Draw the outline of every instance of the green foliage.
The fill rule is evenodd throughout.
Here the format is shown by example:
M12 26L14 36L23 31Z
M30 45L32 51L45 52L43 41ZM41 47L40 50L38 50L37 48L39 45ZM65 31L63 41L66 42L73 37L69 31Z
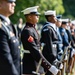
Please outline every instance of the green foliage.
M64 17L65 16L72 18L75 18L75 0L63 0L63 5L65 9Z
M44 15L44 12L47 10L56 10L56 13L59 14L63 14L65 10L64 9L62 0L40 0L40 5L39 3L40 9L40 11L42 15ZM43 21L45 20L43 16L42 16L41 16L40 20ZM42 10L42 11L41 12L41 10Z
M13 15L10 17L13 22L16 23L17 23L18 20L21 16L24 20L25 19L23 13L21 11L28 7L35 6L36 5L40 6L39 9L38 9L41 14L40 18L40 22L45 20L44 16L44 12L47 10L56 10L57 14L63 14L65 10L64 11L63 4L62 0L17 0L16 3L16 7L14 15Z

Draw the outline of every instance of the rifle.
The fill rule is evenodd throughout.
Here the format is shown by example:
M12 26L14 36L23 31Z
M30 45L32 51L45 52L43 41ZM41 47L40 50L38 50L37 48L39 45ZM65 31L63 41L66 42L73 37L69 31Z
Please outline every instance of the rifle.
M43 55L41 51L43 50L43 49L40 51L39 49L39 53L40 53L41 57L40 61L39 62L38 66L37 67L36 71L32 71L32 72L34 75L40 75L40 73L38 73L39 69L42 62L45 63L46 66L47 66L47 68L53 75L61 75L61 71L56 68L55 66L51 65L51 63L47 61L47 59ZM44 45L43 45L44 46ZM43 48L43 47L42 48ZM43 61L44 60L44 61Z
M65 73L69 74L67 73L72 73L72 71L74 64L74 54L73 56L68 58L67 65L67 72ZM68 52L71 53L71 52L72 51Z
M63 64L62 75L65 75L66 66L68 66L67 62L68 60L63 62L65 56L68 58L69 57L69 53L68 55L67 57L67 51L70 52L68 50L71 46L70 47L71 42L70 41L69 46L67 46L64 50L64 52L60 61L64 63ZM66 54L66 55L65 55L65 54Z
M39 70L42 62L42 58L41 58L38 64L36 71L32 71L33 74L36 75L40 75ZM40 45L42 46L40 50L40 53L42 53L43 48L45 44L43 43Z

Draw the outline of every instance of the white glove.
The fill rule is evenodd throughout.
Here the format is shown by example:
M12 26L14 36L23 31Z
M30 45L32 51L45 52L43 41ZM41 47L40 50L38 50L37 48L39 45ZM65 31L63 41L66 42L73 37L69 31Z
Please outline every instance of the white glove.
M63 69L63 64L61 63L59 67L59 69Z
M49 70L53 75L57 75L57 74L59 70L60 69L58 69L54 66L52 65Z
M71 57L74 55L75 55L75 49L73 49L72 48Z
M57 59L60 60L61 60L63 53L62 49L57 55Z
M66 61L68 58L66 54L64 60Z

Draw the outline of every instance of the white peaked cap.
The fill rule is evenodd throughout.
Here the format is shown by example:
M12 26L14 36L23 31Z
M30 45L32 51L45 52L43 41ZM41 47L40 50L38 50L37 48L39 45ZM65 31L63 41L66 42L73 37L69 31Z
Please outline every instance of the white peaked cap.
M62 22L69 22L69 19L61 19Z
M38 15L40 14L37 10L38 7L39 9L39 6L33 6L35 7L30 7L25 9L22 11L20 12L23 12L24 16L25 15L35 12L34 13Z
M70 22L75 25L75 20L74 20L72 21Z
M52 10L49 10L44 13L46 15L51 15L56 16L56 11Z
M16 2L16 0L8 0L8 2Z

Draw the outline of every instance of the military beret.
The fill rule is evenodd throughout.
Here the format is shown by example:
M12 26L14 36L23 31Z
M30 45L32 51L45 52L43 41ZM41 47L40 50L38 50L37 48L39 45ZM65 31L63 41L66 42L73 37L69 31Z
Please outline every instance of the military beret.
M40 7L38 6L33 6L35 7L30 7L25 9L22 11L20 12L23 12L24 15L31 14L33 14L40 15L40 14L37 9Z

